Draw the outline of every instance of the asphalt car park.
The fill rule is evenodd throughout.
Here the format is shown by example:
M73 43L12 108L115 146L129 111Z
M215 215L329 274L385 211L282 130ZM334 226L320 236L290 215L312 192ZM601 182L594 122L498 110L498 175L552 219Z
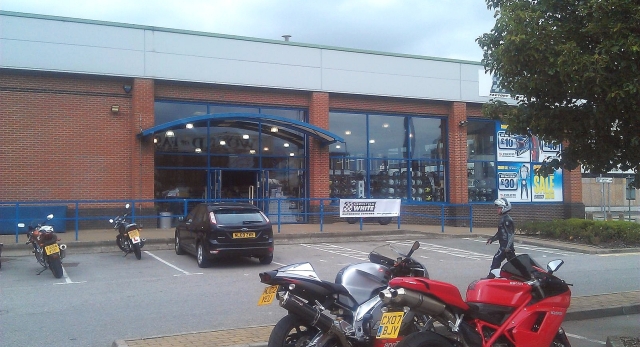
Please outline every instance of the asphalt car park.
M276 304L257 308L257 300L265 286L259 282L258 273L295 262L310 261L322 279L333 281L337 272L348 263L365 261L368 253L385 242L368 242L299 244L275 246L273 263L264 266L255 258L234 258L214 260L209 268L199 268L193 256L178 256L173 249L143 251L141 261L130 255L125 258L121 252L108 253L76 254L70 249L64 262L65 276L56 280L48 270L37 276L40 267L32 256L4 258L0 279L0 325L3 331L3 344L10 346L34 345L34 340L45 341L48 346L108 346L116 339L134 338L218 329L273 324L284 315L284 310ZM574 295L588 295L597 293L638 289L639 278L621 279L638 266L630 257L603 257L542 248L526 250L542 264L556 258L564 258L565 264L557 275L574 283ZM463 292L470 282L485 275L495 248L474 239L449 239L445 240L419 240L422 245L414 256L427 267L432 278L453 283ZM50 329L26 329L36 322L43 322L43 317L54 317L55 325ZM412 240L398 241L408 248Z

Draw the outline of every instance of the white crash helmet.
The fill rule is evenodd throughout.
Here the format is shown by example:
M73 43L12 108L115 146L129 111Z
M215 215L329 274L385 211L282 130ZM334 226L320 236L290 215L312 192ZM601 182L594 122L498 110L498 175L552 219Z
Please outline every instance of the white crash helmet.
M510 202L505 198L499 198L494 201L494 205L499 207L501 208L501 212L499 213L503 214L509 212L512 208L512 206Z

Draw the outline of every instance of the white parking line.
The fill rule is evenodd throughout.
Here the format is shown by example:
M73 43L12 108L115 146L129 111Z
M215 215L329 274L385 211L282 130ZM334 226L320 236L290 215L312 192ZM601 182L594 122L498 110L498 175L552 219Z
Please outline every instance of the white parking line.
M574 252L570 251L565 251L557 249L545 247L533 246L534 245L515 244L516 249L516 253L518 253L518 249L523 249L537 252L555 254L565 256L571 256L580 255L581 253ZM474 238L463 238L466 240L477 242L486 243L486 240Z
M473 252L460 249L442 246L433 244L425 243L420 243L420 250L430 251L449 255L468 259L479 260L491 260L494 255L490 255ZM408 241L396 242L396 244L409 245L413 244L413 241L407 240ZM429 259L428 257L422 256L422 258Z
M153 254L148 251L143 251L147 254L159 261L173 268L178 271L182 272L185 275L201 275L204 273L191 273L182 269L181 269L170 263L164 260ZM181 276L179 275L173 275L176 276Z
M568 336L573 338L585 340L591 342L597 343L599 344L606 345L606 342L603 341L590 339L582 336L566 333L564 333Z
M62 267L63 271L63 276L65 280L65 282L61 283L54 283L54 285L67 284L73 284L84 283L87 281L74 282L70 279L64 267Z
M322 243L320 244L300 244L303 246L310 248L316 249L327 252L353 258L364 261L368 260L369 253L347 248L334 245L326 243Z

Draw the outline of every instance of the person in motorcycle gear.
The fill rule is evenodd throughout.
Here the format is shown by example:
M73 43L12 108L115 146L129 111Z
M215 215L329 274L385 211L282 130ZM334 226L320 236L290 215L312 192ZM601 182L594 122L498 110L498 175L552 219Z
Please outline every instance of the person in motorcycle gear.
M508 213L511 211L512 207L511 203L505 198L499 198L494 201L494 205L498 208L497 212L501 217L499 223L497 232L494 236L487 239L486 244L490 244L495 241L499 241L500 246L493 258L489 274L486 278L492 278L496 277L490 271L501 267L501 264L505 259L510 260L515 257L514 240L515 230L514 221Z

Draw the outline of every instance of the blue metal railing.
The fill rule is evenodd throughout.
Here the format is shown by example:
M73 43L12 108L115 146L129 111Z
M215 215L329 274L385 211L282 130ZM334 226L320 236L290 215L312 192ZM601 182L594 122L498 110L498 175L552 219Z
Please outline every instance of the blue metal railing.
M17 244L20 234L27 231L18 227L18 223L30 224L44 221L49 210L56 210L54 218L49 224L53 224L55 229L64 232L68 229L73 229L75 233L75 241L79 240L80 230L99 229L110 229L109 219L128 212L132 222L138 223L151 222L160 224L169 221L172 225L181 217L186 216L192 207L201 202L212 202L212 200L179 198L173 199L149 200L71 200L8 202L0 202L0 235L14 235ZM319 225L319 231L323 232L326 222L340 219L339 198L314 198L310 199L296 198L276 198L274 199L228 199L214 200L218 202L251 202L265 211L280 234L282 224L309 223ZM420 219L439 223L443 233L447 222L460 221L468 223L469 231L473 231L473 206L469 204L445 204L413 205L404 205L397 220L397 228L400 229L403 221ZM433 211L439 206L439 213L423 213L413 212L411 206L418 206ZM452 209L464 212L450 215L446 212ZM364 219L360 219L360 230L363 229ZM127 202L131 205L129 209L124 209Z

